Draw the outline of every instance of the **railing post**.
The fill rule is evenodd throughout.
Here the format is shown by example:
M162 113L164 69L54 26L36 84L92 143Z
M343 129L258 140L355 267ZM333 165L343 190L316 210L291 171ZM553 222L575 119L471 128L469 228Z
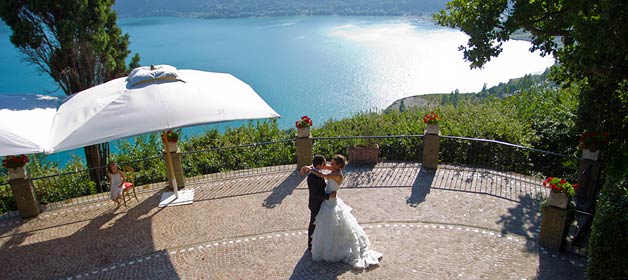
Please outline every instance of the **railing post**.
M185 188L185 178L182 166L182 158L176 142L167 142L167 145L169 145L170 154L172 161L176 183L178 188ZM170 172L168 164L166 164L167 170L167 174L168 182L172 182L172 172ZM173 189L173 186L169 186L169 188Z
M23 178L10 179L9 182L11 186L13 195L16 201L17 206L19 214L23 218L30 218L38 216L40 212L39 205L36 200L34 193L34 189L32 180L27 176Z
M299 137L298 135L295 141L296 147L297 170L304 166L310 165L312 160L313 154L312 150L313 146L313 140L310 133L307 137Z
M423 158L422 167L430 169L437 169L438 165L439 147L439 131L437 123L435 129L432 127L429 128L425 131L423 139ZM428 124L428 128L430 126L434 126L434 124Z

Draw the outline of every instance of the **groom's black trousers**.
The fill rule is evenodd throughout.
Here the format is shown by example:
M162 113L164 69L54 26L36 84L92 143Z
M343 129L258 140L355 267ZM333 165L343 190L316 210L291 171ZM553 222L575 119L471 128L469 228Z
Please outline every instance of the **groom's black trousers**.
M311 207L310 210L311 214L309 223L308 232L308 249L310 249L311 251L312 243L312 235L314 231L315 227L315 219L320 209L320 205L317 207Z
M323 201L329 198L329 194L326 194L325 191L326 184L323 178L321 178L313 174L309 174L307 178L307 183L309 192L309 196L308 207L311 212L310 220L308 230L308 249L311 249L312 243L312 235L315 229L315 219L321 207Z

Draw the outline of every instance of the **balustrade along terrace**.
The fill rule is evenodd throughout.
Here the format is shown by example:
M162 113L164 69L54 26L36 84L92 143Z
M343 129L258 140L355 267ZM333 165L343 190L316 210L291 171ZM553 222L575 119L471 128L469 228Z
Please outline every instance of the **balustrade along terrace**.
M544 176L558 176L574 180L578 177L577 166L578 159L573 156L560 154L493 140L436 135L435 164L429 168L421 167L427 150L425 139L426 135L395 135L391 136L367 136L313 137L289 139L224 147L212 147L204 150L190 151L179 151L181 158L179 163L184 175L184 185L205 181L229 179L296 169L310 161L313 154L321 154L329 158L335 154L347 154L349 147L378 144L377 165L392 165L402 163L418 163L417 168L447 171L446 181L436 187L447 189L469 191L488 194L516 201L519 194L533 191L544 197L548 191L540 186ZM89 181L89 169L65 173L31 177L37 202L42 210L108 200L108 192L96 193L94 183ZM162 154L117 164L132 166L136 171L135 180L138 192L151 192L166 187L166 165ZM19 215L9 182L0 182L1 218L10 218ZM357 170L368 170L369 166L352 165L349 157L349 166ZM305 149L298 147L306 142ZM109 182L100 182L105 186Z

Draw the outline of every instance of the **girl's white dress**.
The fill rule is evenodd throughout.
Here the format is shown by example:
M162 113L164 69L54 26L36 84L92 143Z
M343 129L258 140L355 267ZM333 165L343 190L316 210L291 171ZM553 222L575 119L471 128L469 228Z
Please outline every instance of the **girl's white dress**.
M123 190L122 184L123 182L122 178L119 172L114 174L110 173L108 174L111 176L110 197L111 201L116 199L122 194Z
M351 213L352 209L339 198L331 198L322 203L320 210L316 217L315 223L316 227L312 236L312 260L319 261L323 260L331 262L337 262L342 261L351 265L355 268L366 268L372 265L377 265L383 254L369 249L370 243L364 231L355 218ZM335 180L331 179L327 181L326 193L337 191L340 187Z

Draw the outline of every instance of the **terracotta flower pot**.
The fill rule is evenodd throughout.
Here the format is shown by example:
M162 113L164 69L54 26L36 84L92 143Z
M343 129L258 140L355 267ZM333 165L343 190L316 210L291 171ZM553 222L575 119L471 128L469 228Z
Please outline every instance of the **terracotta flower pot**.
M427 125L426 129L425 134L439 134L439 125L437 124L427 124Z
M307 128L298 128L297 131L297 136L301 138L305 138L310 137L311 131L310 127L305 127Z
M583 149L582 155L582 159L586 159L594 161L597 161L599 156L599 150L597 150L594 152L588 149Z
M169 151L172 152L177 152L178 150L177 142L173 142L169 141L167 143Z
M22 167L10 168L8 168L9 176L10 179L22 179L26 177L27 173L26 169L23 165Z
M350 164L358 165L365 164L377 164L379 160L379 152L380 150L378 144L367 146L352 146L348 147L348 159Z
M548 199L548 205L556 207L562 209L566 209L569 201L569 198L567 194L559 192L552 190Z

